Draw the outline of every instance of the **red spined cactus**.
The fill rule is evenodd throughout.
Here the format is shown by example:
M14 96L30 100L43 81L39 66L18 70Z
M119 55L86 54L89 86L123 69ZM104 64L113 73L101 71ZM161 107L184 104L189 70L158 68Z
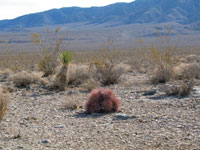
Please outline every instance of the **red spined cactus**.
M106 113L117 112L119 109L120 102L119 100L112 91L113 90L108 89L104 89L100 88L101 89L96 89L92 91L85 105L86 112L89 113Z

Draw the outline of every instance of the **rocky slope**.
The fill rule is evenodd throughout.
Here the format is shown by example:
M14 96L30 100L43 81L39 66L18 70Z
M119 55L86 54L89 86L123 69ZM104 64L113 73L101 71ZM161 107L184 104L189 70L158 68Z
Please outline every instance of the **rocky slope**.
M53 9L48 11L22 16L15 19L9 20L4 20L0 21L0 29L6 29L34 27L52 25L56 25L72 23L76 23L83 22L91 24L100 24L108 22L119 25L125 24L148 23L166 23L174 22L179 23L183 25L190 24L192 29L199 30L200 16L200 10L199 12L200 4L200 0L137 0L130 3L118 3L110 5L103 7L96 7L86 8L72 7L57 9Z

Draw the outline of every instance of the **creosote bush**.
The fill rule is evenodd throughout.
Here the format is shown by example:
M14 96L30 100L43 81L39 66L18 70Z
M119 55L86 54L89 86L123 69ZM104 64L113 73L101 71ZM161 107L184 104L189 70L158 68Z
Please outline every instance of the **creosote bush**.
M86 112L89 113L106 113L117 112L119 109L120 102L118 98L115 95L112 90L108 89L104 89L100 88L101 89L96 89L92 91L85 105Z
M56 28L54 32L52 32L47 29L46 32L46 38L43 34L43 37L41 34L35 33L32 34L32 42L36 47L39 51L39 56L40 60L38 66L39 70L43 72L43 77L47 77L50 75L54 74L56 66L58 65L58 63L57 59L60 52L61 51L64 40L64 38L62 35L61 37L59 33L60 27Z
M175 64L177 61L177 57L173 57L175 50L176 52L177 47L175 41L176 40L172 40L171 37L172 34L170 26L167 26L163 28L167 31L162 31L162 33L159 29L157 32L158 36L157 35L157 40L160 41L158 46L157 44L157 46L153 44L152 47L149 48L150 54L151 56L150 61L153 65L154 69L156 69L156 71L153 76L152 81L153 84L164 83L168 82L169 81L174 78L174 73L173 69Z
M167 49L162 50L158 50L155 46L152 46L150 49L151 56L152 60L151 60L153 65L155 69L155 71L153 75L153 77L150 82L154 84L165 83L171 80L174 76L174 64L175 62L172 56L170 51Z
M4 89L0 88L0 121L3 119L3 115L4 116L7 109L8 101L8 99L7 94L6 96L3 92L3 90Z

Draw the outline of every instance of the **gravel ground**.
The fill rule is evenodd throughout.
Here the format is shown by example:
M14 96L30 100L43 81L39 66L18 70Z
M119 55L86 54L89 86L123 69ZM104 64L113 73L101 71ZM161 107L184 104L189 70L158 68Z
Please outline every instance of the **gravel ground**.
M165 96L159 89L159 87L153 87L143 82L147 77L144 75L127 74L126 77L126 82L110 87L121 101L120 112L108 114L85 114L83 106L89 94L90 93L77 89L70 89L64 92L48 91L33 85L30 89L20 89L14 88L14 92L12 92L9 101L9 107L6 115L0 124L0 149L7 150L15 150L19 149L32 150L49 149L58 150L62 149L73 150L142 150L146 149L171 150L200 150L200 94L198 90L200 87L196 87L191 96L182 98ZM76 109L71 109L67 107L68 102L74 102L81 106ZM153 88L157 91L151 94L145 92Z

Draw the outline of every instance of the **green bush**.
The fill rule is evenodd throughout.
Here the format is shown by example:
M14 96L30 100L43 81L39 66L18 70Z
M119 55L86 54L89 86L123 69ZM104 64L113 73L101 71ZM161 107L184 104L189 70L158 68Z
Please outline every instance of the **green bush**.
M59 60L62 66L59 72L56 77L57 77L59 89L61 90L65 90L67 83L67 78L68 66L70 62L72 59L72 54L68 51L66 51L59 54Z
M68 65L72 59L72 56L71 52L67 51L65 51L59 54L59 59L62 65Z

